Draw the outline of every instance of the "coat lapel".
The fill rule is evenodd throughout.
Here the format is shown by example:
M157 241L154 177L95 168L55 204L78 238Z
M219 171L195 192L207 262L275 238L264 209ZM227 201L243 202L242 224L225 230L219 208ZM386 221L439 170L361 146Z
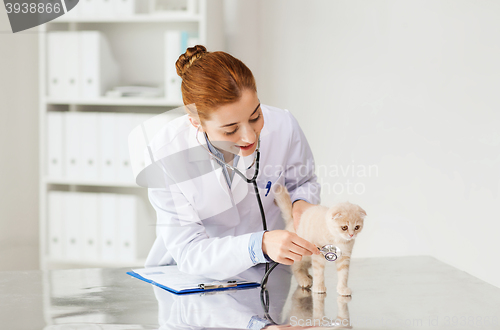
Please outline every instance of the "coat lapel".
M227 196L229 198L231 198L230 192L226 181L222 171L222 167L218 164L213 155L208 151L208 146L204 134L198 131L192 126L189 133L189 162L205 161L209 161L211 164L214 173L220 186Z

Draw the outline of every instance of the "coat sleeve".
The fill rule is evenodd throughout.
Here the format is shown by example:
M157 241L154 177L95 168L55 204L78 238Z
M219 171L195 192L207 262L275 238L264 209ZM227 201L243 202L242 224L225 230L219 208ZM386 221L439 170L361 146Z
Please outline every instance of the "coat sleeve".
M252 233L237 236L217 237L209 237L196 211L174 183L164 188L148 188L148 197L157 214L157 240L160 239L177 264L179 269L184 272L195 275L201 275L218 280L224 279L238 274L253 266L248 249L249 241Z
M317 177L315 173L315 167L314 158L312 152L305 136L297 121L289 111L286 112L289 118L289 123L291 126L291 137L289 141L289 151L285 168L285 185L289 191L292 202L301 199L313 204L320 204L320 198L321 186L317 181Z

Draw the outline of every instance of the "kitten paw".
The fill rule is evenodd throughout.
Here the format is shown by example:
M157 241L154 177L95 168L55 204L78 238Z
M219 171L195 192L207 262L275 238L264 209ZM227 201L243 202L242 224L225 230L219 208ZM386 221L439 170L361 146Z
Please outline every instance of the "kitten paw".
M350 288L346 287L338 287L337 290L338 294L340 294L342 296L351 296L352 292Z
M342 304L346 304L350 302L352 299L352 297L350 296L345 296L339 295L337 298L337 302Z
M312 288L312 292L317 293L326 293L326 287L323 285L313 285Z
M304 288L308 288L311 287L312 283L312 278L309 276L301 276L296 278L297 280L298 285Z
M299 299L309 297L311 296L311 292L308 288L304 288L299 286L297 286L297 288L293 294L293 298L291 299Z

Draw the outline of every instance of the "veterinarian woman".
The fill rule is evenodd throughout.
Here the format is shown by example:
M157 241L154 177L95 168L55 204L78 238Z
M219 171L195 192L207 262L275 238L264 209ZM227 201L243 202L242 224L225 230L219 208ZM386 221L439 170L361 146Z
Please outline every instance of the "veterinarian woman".
M157 213L157 237L146 261L146 267L175 264L186 273L202 275L216 279L223 279L238 274L255 265L272 260L289 265L303 256L319 253L313 244L285 230L280 211L274 202L273 187L277 184L285 185L289 191L293 202L293 213L296 226L301 213L312 204L319 204L320 188L314 173L314 161L309 145L297 122L290 112L260 103L254 78L250 70L239 60L224 52L207 52L205 46L198 46L187 49L186 53L181 55L176 63L177 73L182 79L182 94L187 114L170 122L156 134L150 144L151 159L160 159L165 183L156 188L148 188L149 199ZM268 231L264 232L259 207L253 187L231 169L221 165L220 159L236 168L251 179L255 170L255 156L260 138L260 165L257 182L267 222Z

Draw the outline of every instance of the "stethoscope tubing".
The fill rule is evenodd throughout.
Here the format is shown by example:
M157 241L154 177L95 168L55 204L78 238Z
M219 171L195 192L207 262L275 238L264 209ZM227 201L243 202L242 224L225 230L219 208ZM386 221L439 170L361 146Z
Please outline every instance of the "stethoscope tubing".
M238 175L248 183L252 183L254 188L255 194L257 196L257 200L261 216L263 228L264 231L267 231L267 223L263 206L258 188L256 181L259 172L260 164L260 136L257 142L256 155L253 162L247 169L250 169L255 163L255 170L252 178L248 178L236 168L230 165L211 152L210 150L200 143L198 137L199 127L198 125L196 133L196 140L210 155L216 159L227 168L228 167L238 174ZM270 274L269 267L269 263L266 263L266 272L267 276L263 277L264 284L267 282L268 271Z

